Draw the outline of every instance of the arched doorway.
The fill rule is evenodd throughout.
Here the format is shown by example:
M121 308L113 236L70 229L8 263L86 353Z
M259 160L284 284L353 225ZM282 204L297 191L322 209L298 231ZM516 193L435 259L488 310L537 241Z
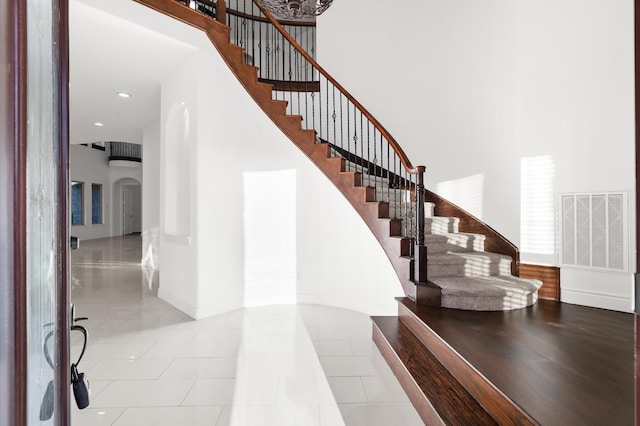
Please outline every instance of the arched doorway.
M113 235L125 235L140 234L142 229L142 200L141 183L135 179L131 178L123 178L114 182L112 191L113 201Z

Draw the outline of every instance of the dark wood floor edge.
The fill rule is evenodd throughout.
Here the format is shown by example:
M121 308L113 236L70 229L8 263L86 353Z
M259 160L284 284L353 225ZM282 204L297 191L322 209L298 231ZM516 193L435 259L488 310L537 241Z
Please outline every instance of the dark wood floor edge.
M426 397L391 345L387 340L374 319L382 317L372 317L372 337L376 345L413 405L424 422L429 425L445 425L445 424L433 406Z
M536 421L489 380L451 346L420 319L406 303L414 303L405 298L398 298L399 303L398 314L399 319L440 362L461 384L492 417L501 424L537 425Z

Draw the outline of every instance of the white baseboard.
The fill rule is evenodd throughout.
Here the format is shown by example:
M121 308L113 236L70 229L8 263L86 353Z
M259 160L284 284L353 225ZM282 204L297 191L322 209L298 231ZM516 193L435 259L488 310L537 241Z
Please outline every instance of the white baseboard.
M158 290L158 298L159 298L165 301L194 319L198 319L197 318L198 311L196 307L170 294L165 291L160 287Z
M568 303L623 312L632 312L632 302L629 298L622 296L598 292L593 292L582 290L576 290L561 288L561 302Z
M196 320L202 319L216 315L218 315L241 309L245 307L241 300L223 303L218 303L213 306L199 307L194 306L166 292L159 288L158 291L158 297Z
M290 304L306 304L336 307L364 313L368 315L397 315L397 302L391 297L387 304L374 306L358 303L358 301L348 300L335 296L313 295L297 295L297 301ZM161 288L158 289L158 297L196 320L222 314L244 308L246 307L244 301L240 300L233 301L206 307L196 307L168 293Z
M196 310L196 319L202 319L213 316L223 314L234 311L244 308L242 301L235 301L222 304L216 304L215 306L207 307L201 307Z

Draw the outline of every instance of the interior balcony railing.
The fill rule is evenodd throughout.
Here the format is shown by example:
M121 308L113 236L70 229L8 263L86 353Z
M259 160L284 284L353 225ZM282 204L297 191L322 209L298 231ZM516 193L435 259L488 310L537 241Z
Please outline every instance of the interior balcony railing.
M109 142L109 148L110 152L108 160L110 161L129 161L138 163L142 162L142 146L138 144L129 143L123 142Z
M375 189L376 201L389 203L389 218L402 220L402 236L414 240L412 256L421 258L427 254L424 248L424 166L414 167L400 146L384 127L326 71L315 60L315 21L279 21L252 0L218 0L214 2L206 0L175 0L224 23L231 28L231 42L243 48L245 64L257 67L259 81L272 84L274 99L287 101L287 114L301 117L303 129L315 130L317 143L329 143L334 156L344 158L346 171L362 173L361 184ZM421 273L413 275L414 281L426 282L426 268L419 267ZM419 258L414 264L419 265L425 263Z

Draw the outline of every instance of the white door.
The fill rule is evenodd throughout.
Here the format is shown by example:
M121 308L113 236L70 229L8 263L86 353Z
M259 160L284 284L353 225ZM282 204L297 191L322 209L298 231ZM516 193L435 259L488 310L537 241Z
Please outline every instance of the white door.
M123 235L128 235L141 232L141 185L123 185L122 195L123 193L123 203L122 207L123 215Z

